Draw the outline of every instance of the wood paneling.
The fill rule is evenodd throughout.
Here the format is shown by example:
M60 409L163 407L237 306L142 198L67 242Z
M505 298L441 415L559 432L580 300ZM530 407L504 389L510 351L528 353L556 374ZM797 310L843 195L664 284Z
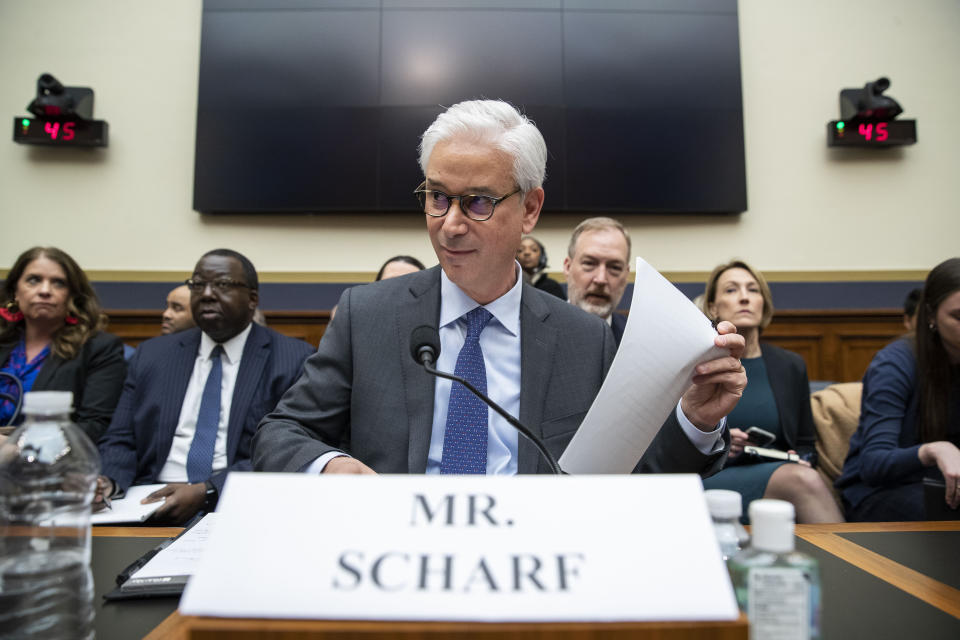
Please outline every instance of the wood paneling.
M904 333L900 310L779 311L770 326L764 331L763 340L798 353L806 360L810 379L840 382L860 380L876 351ZM302 339L315 346L319 344L330 318L330 311L270 311L265 314L269 326L286 335ZM160 311L148 311L114 310L107 312L111 319L110 330L132 346L159 334Z
M796 352L806 359L809 379L845 382L861 380L867 367L877 351L904 333L901 311L889 310L795 311L778 311L772 323L763 333L762 340Z
M282 334L303 340L315 346L319 344L330 318L330 311L274 311L264 313L269 326ZM107 310L110 320L109 331L119 337L127 344L134 347L143 341L160 335L161 311Z

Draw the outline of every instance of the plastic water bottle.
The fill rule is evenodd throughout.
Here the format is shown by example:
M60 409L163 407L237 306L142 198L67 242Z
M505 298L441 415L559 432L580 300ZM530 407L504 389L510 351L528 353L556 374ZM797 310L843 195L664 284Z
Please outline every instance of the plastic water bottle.
M724 561L737 554L749 542L749 537L739 520L742 513L742 500L740 494L734 491L715 489L705 491L704 494Z
M91 441L70 419L72 392L31 392L24 395L25 421L0 446L0 638L84 639L94 637L93 581L90 569L90 506L100 465L99 455Z
M739 607L748 615L751 640L763 640L768 638L804 640L820 638L819 626L821 602L821 586L817 559L795 550L794 529L795 510L791 503L778 500L761 499L752 501L749 507L752 530L751 547L730 558L728 565Z

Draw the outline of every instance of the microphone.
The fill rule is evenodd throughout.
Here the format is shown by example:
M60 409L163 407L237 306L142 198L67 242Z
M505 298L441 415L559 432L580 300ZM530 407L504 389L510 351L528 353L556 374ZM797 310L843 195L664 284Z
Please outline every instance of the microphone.
M450 373L440 371L432 367L440 353L440 341L437 329L429 325L422 325L415 328L411 334L410 343L410 351L414 361L423 366L426 371L432 375L460 383L487 405L495 411L520 433L528 439L538 450L550 467L552 472L557 475L565 475L554 457L547 449L541 440L525 426L465 379Z
M421 325L414 329L411 335L410 342L411 354L416 362L424 366L431 365L435 363L440 351L440 344L438 331L430 325Z

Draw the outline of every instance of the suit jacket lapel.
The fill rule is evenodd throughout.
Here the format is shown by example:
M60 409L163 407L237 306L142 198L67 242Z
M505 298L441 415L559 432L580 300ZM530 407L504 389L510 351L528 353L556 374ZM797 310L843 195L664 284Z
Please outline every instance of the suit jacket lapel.
M228 425L227 440L227 449L228 465L233 462L243 429L244 423L249 411L269 356L270 337L267 331L253 323L244 348L234 388Z
M413 473L425 473L433 424L435 379L413 360L410 354L409 343L411 333L417 326L428 325L436 328L439 322L440 300L440 267L438 266L412 277L408 295L397 306L397 340L402 371L408 423L408 472Z
M522 289L520 319L521 335L521 388L519 420L538 436L542 437L541 425L546 395L552 373L552 357L558 337L557 330L546 323L549 316L549 309L537 296L528 294L532 288L525 284ZM540 465L540 455L535 446L521 435L518 441L518 473L535 473Z
M52 344L51 351L47 357L36 377L33 384L33 390L43 390L51 380L55 372L64 364L64 360L52 352Z
M185 394L192 374L200 343L200 329L195 328L179 333L180 337L161 376L162 381L158 388L159 392L158 401L160 408L160 415L157 432L157 466L154 473L158 474L167 460L178 423Z
M790 386L790 377L782 364L781 360L774 350L763 344L761 356L767 371L768 380L779 415L781 429L785 436L785 440L792 446L796 445L797 428L795 418L798 414L798 409L795 404L791 402L792 396Z
M10 354L15 347L17 342L12 342L6 344L0 345L0 367L7 363L6 362Z

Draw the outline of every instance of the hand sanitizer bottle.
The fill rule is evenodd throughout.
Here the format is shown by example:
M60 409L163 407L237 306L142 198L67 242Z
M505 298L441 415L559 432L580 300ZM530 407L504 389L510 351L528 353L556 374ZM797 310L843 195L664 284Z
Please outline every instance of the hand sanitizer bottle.
M749 537L739 521L742 511L742 499L739 493L730 490L714 489L704 491L705 498L724 561L737 554L749 542Z
M820 638L819 628L820 608L820 581L818 565L816 559L794 550L794 506L786 501L762 499L753 501L749 507L752 539L750 547L729 559L728 566L739 606L748 615L751 640L774 638L781 640L804 640Z

